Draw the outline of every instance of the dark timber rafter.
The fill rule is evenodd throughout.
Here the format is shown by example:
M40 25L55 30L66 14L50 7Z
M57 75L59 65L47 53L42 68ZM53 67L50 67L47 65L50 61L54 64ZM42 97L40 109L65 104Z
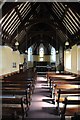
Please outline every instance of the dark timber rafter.
M18 5L22 4L22 2L5 2L5 3L2 8L2 17L5 15Z
M29 21L29 17L33 14L35 10L38 6L38 4L34 4L36 5L32 6L31 10L27 15L20 25L19 24L18 31L19 32L23 29L25 29L23 27L25 23L25 21L26 23L28 19ZM13 40L15 35L16 35L17 31L16 29L15 31L11 37L11 40Z
M80 3L78 2L65 2L67 3L63 2L63 4L67 4L69 8L71 8L74 12L75 13L76 13L80 14L80 4L79 6Z
M56 20L57 22L64 34L66 34L66 29L63 25L61 20L59 20L55 14L53 12L51 8L51 4L45 3L47 8L50 12L54 18L55 22ZM67 34L71 41L72 40L73 42L73 38L67 30Z
M18 5L16 8L15 6L15 11L16 11L21 22L22 24L23 21L18 9ZM25 31L26 33L26 27L24 23L23 28ZM12 41L12 39L10 39L10 44ZM19 28L17 28L18 30L19 32ZM16 31L17 31L17 30L16 29ZM16 33L17 35L17 32ZM19 34L19 33L18 32L18 34Z

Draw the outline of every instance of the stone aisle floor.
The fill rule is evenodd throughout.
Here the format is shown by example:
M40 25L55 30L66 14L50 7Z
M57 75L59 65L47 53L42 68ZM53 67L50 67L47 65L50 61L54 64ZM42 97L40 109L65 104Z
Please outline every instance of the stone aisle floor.
M29 120L32 120L30 118L35 118L34 119L34 120L39 118L39 120L41 119L42 120L42 118L45 119L43 118L47 118L47 120L60 120L60 117L55 114L56 112L55 106L56 105L52 104L52 99L50 98L50 94L49 89L47 85L47 81L45 77L37 77L37 79L34 92L32 96L32 101L30 107L30 109L28 113L28 117L27 120L29 118Z

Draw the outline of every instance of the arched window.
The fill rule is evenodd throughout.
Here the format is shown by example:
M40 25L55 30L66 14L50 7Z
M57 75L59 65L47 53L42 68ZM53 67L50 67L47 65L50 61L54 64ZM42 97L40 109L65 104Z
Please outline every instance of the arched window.
M51 62L56 62L56 52L54 47L51 47Z
M42 46L39 51L39 56L42 57L44 56L44 50Z
M32 61L33 60L32 53L32 47L31 47L29 48L28 49L28 61Z
M43 44L40 44L39 49L39 61L43 61L44 59L44 48Z

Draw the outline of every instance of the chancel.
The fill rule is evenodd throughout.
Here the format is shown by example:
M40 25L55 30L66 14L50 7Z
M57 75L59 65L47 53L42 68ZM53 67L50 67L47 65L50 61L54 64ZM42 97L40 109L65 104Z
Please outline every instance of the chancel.
M1 11L0 20L0 77L0 119L3 120L45 120L43 119L52 120L80 120L80 2L76 0L77 1L72 2L64 1L65 2L59 1L45 1L41 2L38 0L30 1L25 0L25 2L20 0L8 1L9 0L4 1L0 2L0 13Z

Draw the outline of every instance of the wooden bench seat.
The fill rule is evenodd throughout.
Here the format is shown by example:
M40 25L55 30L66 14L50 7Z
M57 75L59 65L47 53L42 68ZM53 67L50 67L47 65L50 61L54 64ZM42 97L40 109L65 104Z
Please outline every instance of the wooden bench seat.
M5 115L2 116L5 118L7 118L4 116L8 116L8 118L10 117L10 120L13 119L13 115L15 118L15 113L14 111L18 112L16 113L22 115L22 119L24 116L24 114L23 114L25 110L27 107L29 110L29 108L31 101L31 96L33 92L35 86L36 76L35 72L31 69L24 72L20 73L17 73L13 75L9 76L5 76L0 82L1 84L2 82L2 90L1 88L3 97L4 95L8 96L10 97L8 97L4 99L2 99L2 104L3 102L2 108L4 112ZM22 96L23 99L24 97L23 108L24 108L22 113L20 110L22 109L19 110L19 108L22 106L18 103L20 102L16 100L18 99L15 100L17 101L13 100L16 98L14 98L13 97L11 101L10 96L14 97L17 97L19 100ZM9 110L11 115L9 116L9 112L8 112ZM26 108L24 107L26 106Z
M56 99L57 105L56 109L57 109L58 114L61 114L62 118L61 116L61 120L65 120L65 116L70 116L74 115L75 112L80 112L80 109L78 109L80 106L80 88L78 91L78 87L77 89L68 89L60 90L59 88L58 94L58 98ZM62 107L62 103L64 106L65 107ZM65 98L66 97L68 98Z
M2 119L6 118L5 117L6 115L7 117L7 115L12 117L12 120L14 117L14 120L20 116L22 116L22 120L23 119L25 114L27 115L28 108L27 105L26 106L23 96L22 98L18 98L14 97L16 98L2 98Z
M73 91L74 93L74 89L75 89L79 90L80 88L80 86L78 85L76 85L67 83L65 84L54 84L52 90L52 95L53 99L57 94L57 92L60 88L62 90L66 90L65 92L66 94L67 90L73 89L72 93Z
M62 90L67 89L71 89L80 88L80 86L79 85L69 84L57 84L55 88L56 89L64 89Z
M30 103L31 105L31 101L32 99L31 98L32 94L30 90L29 89L21 88L17 87L19 88L16 87L16 88L5 87L7 88L2 88L2 95L11 95L19 97L25 96L25 100L28 107L29 107Z
M80 99L79 100L68 100L68 98L65 98L65 100L63 101L64 106L63 109L61 110L61 120L65 120L65 116L73 116L76 111L76 113L80 113ZM70 107L70 105L72 105L72 107ZM68 107L69 106L69 107Z
M53 83L51 84L67 84L67 83L71 84L80 85L80 80L74 80L76 81L70 80L72 81L60 80L55 80L51 82Z
M20 83L21 84L25 84L32 83L32 81L23 80L19 81L20 80L17 81L13 80L15 81L10 80L4 81L3 79L2 84L4 83L13 84L14 83L15 84Z
M17 82L15 81L15 84L14 81L11 81L11 82L6 82L7 83L3 82L3 84L2 84L2 93L3 95L17 95L17 96L23 96L24 95L26 96L26 102L28 102L30 106L30 103L31 103L31 96L32 96L32 85L30 81L29 82L28 84L25 84L26 82L25 83L22 81L22 83L19 83L19 81ZM9 84L8 83L9 83ZM23 83L23 84L22 83Z
M65 115L74 115L75 112L80 112L80 109L78 109L78 104L80 104L80 76L73 75L67 74L68 75L64 74L59 74L51 73L47 75L47 78L49 83L50 89L51 92L52 90L52 94L54 97L55 102L57 102L57 107L56 107L58 111L58 113L59 115L61 110L62 111L61 114L61 120L65 120ZM64 104L64 109L63 107L61 108L60 103L62 103L61 105ZM65 97L67 97L67 100L65 100ZM67 105L67 109L66 107ZM69 109L68 107L69 105ZM79 106L80 108L80 105Z
M3 80L2 84L2 88L7 87L15 88L19 87L22 88L26 88L27 89L30 85L30 89L33 94L34 89L34 85L35 86L33 82L31 81L8 81L4 82Z
M57 97L56 97L57 99L55 100L57 102L57 108L59 109L59 103L63 102L66 96L68 98L68 100L78 100L78 98L80 99L80 89L77 88L77 89L64 89L64 90L60 89L57 91L58 94ZM68 97L67 96L68 96Z
M25 88L27 89L30 84L22 84L18 83L20 84L16 83L18 84L11 83L13 84L9 84L4 82L2 85L2 88L7 87L16 87L14 88L18 87Z
M47 78L48 79L50 75L72 75L74 74L64 72L62 73L51 72L47 72L47 76L46 74Z
M64 90L65 89L80 89L80 83L79 85L77 81L77 84L75 80L75 82L70 82L66 81L68 82L60 81L62 82L55 82L53 83L51 88L50 89L51 93L52 92L55 90L56 91L60 89ZM75 85L75 83L76 83L76 84Z
M67 74L61 73L63 74L59 73L47 73L49 83L49 85L51 81L58 80L62 80L70 81L73 80L71 81L75 80L73 81L77 80L76 81L80 80L80 76L73 75L69 74Z

